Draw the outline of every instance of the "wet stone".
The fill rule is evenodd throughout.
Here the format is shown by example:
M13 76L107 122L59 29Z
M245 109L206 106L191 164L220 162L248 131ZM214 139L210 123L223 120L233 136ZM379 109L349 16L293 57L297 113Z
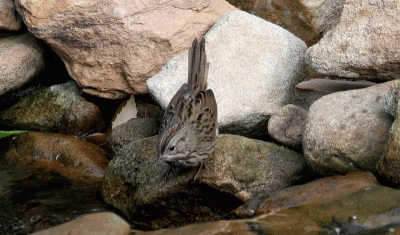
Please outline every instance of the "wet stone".
M159 131L159 127L160 123L154 118L134 118L125 123L119 125L112 130L109 138L107 141L107 147L110 149L111 153L110 155L113 156L125 145L131 142L148 137L152 136L157 135Z
M377 235L382 234L400 234L400 190L379 185L373 175L367 172L357 172L342 176L338 176L317 180L313 182L277 191L274 195L264 201L265 208L270 207L269 211L263 210L258 216L249 219L227 220L198 224L194 224L174 229L168 229L146 232L137 232L134 234L149 235L166 235L179 234L183 235L196 234L269 234L274 235L325 234L329 235L338 234L372 234Z
M104 152L100 147L74 137L59 134L49 133L30 132L22 134L13 138L11 145L5 156L5 159L23 169L41 171L43 170L55 172L70 180L80 182L93 183L97 184L101 182L103 175L109 161L105 157Z
M97 106L90 102L86 101L81 101L72 104L64 113L63 122L60 126L60 133L64 134L68 134L77 136L81 136L86 134L98 132L102 131L106 127L100 110Z
M302 155L274 144L233 135L220 135L217 142L214 153L206 161L208 168L201 170L196 180L192 180L198 168L191 168L175 169L171 172L167 182L165 182L165 173L169 167L164 163L158 163L154 144L156 136L143 139L124 146L110 162L107 168L103 183L102 193L104 200L124 213L131 222L146 228L156 229L217 220L222 219L225 214L260 194L264 194L295 184L303 179L306 169L305 161Z

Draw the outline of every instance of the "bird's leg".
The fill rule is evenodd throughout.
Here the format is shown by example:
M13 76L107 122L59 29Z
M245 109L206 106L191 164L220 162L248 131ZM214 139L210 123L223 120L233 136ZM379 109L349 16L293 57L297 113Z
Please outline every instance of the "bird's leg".
M160 177L164 177L165 175L165 179L164 180L166 184L168 179L168 178L172 169L172 165L169 165L169 166L168 170Z
M194 182L196 180L198 176L200 171L201 171L202 168L206 168L208 171L209 169L206 163L204 162L206 161L202 161L200 164L200 165L193 179Z

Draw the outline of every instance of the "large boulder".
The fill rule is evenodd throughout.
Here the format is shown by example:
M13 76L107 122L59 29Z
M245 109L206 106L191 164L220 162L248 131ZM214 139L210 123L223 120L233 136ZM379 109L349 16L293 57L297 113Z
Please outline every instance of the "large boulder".
M275 144L233 135L221 135L218 139L214 153L206 159L207 168L201 170L196 180L192 180L198 168L178 169L171 172L166 183L164 174L168 168L165 163L158 163L154 143L157 137L150 137L125 145L110 162L104 175L102 194L105 202L112 205L125 214L130 221L145 227L155 229L221 219L223 215L255 197L261 194L267 194L276 190L290 186L301 181L308 170L303 156L295 152L276 145Z
M240 9L262 18L268 21L278 25L288 30L306 42L307 45L310 46L318 42L325 27L324 21L327 10L332 3L338 1L320 0L273 0L275 1L267 0L226 0L230 3Z
M316 44L308 49L307 54L307 62L316 73L322 76L340 77L376 81L387 81L400 78L400 57L398 52L400 51L400 24L400 1L394 0L380 1L382 0L348 0L343 3L341 10L333 11L340 15L335 18L340 20L335 21L338 25L330 25L331 30L325 34L321 40Z
M82 1L78 0L60 1L48 1L44 4L35 0L16 0L16 6L30 32L47 43L63 60L70 75L82 87L84 92L106 98L116 99L125 97L131 94L148 93L145 82L148 78L156 74L162 66L172 58L190 46L193 39L202 35L225 13L236 9L224 0L158 1L145 0L141 1L124 1L112 0Z
M308 164L311 169L323 175L343 174L349 172L362 170L367 171L376 172L377 163L384 152L388 139L388 134L394 118L386 111L385 99L394 84L400 83L397 79L396 81L389 82L362 89L339 92L325 96L313 103L309 111L303 136L303 152L306 158Z
M219 127L221 132L252 136L259 136L267 133L267 124L271 115L286 104L292 93L295 85L304 79L305 65L303 58L307 47L305 43L288 31L276 25L242 11L234 11L226 14L216 22L212 29L205 35L207 60L210 64L208 75L208 87L212 89L215 95L218 106L218 117ZM175 57L163 67L161 71L146 82L152 96L165 108L173 96L183 83L187 83L188 57L187 51Z

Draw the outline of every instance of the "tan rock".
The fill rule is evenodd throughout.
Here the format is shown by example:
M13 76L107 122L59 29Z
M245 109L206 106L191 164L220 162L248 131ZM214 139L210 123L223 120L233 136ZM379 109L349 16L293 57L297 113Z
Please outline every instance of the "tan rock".
M104 152L101 148L95 145L71 136L51 133L30 132L14 137L10 148L5 155L6 159L16 164L18 167L29 170L39 170L44 169L50 171L56 172L68 179L79 182L100 183L104 174L108 161L105 157ZM34 169L29 168L33 165Z
M16 11L15 3L14 0L3 0L1 1L0 2L0 30L20 30L22 25L22 21L20 16L19 15Z
M45 54L46 52L42 44L30 33L24 33L24 34L2 37L0 37L0 95L3 95L8 92L21 87L39 75L45 69Z
M34 233L31 235L51 235L55 234L60 235L84 235L88 234L105 235L126 235L130 234L130 225L120 217L114 213L106 212L96 213L90 214L74 220L45 230Z
M164 64L173 57L189 47L194 38L202 36L224 13L234 10L235 8L223 0L161 1L120 1L116 0L82 1L78 0L62 1L50 1L40 2L33 0L18 0L16 4L19 12L30 30L39 38L45 41L63 60L70 75L82 87L84 92L102 97L114 99L126 97L130 94L148 93L145 83L148 78L156 74Z
M344 4L342 10L338 10L336 14L340 14L340 20L337 25L328 26L331 30L325 34L319 42L308 49L306 57L307 62L310 66L318 75L323 76L337 77L375 81L388 81L400 78L400 70L398 69L400 65L400 27L400 1L394 0L381 1L379 0L347 0Z
M228 2L242 10L246 11L252 14L260 17L275 24L279 25L288 30L304 41L305 41L308 46L315 44L321 37L324 27L325 13L331 1L325 0L250 0L246 1L238 0L227 0Z

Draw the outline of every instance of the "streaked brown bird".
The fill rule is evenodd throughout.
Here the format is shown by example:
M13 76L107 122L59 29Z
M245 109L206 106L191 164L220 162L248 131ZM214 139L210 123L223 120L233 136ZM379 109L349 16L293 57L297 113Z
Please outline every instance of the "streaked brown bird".
M183 84L171 100L165 112L161 126L161 130L157 140L158 161L165 161L169 166L165 180L167 181L172 167L199 167L193 179L195 181L200 171L204 166L204 161L209 155L213 153L218 134L217 111L217 106L214 94L212 90L207 88L207 77L209 65L207 62L205 50L205 41L204 36L200 41L194 40L188 54L188 83Z

